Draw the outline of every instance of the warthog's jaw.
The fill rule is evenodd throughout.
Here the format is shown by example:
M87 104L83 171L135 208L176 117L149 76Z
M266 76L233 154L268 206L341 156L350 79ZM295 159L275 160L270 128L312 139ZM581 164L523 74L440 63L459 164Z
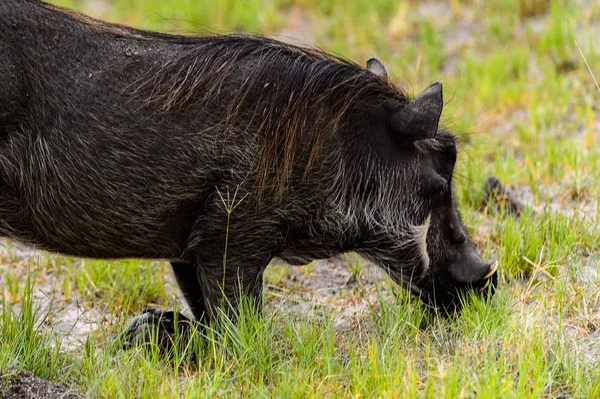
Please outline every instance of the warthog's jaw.
M493 261L486 272L481 279L473 282L459 282L455 280L447 273L441 272L434 275L430 274L422 280L416 283L414 282L407 286L413 294L421 298L424 303L429 306L436 309L440 309L447 313L451 313L459 310L462 304L461 296L471 291L479 294L485 297L493 295L498 283L498 261Z

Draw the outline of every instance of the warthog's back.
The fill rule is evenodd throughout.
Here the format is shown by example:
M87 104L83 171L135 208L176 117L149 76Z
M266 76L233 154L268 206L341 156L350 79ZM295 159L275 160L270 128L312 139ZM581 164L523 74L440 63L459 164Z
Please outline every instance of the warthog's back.
M185 120L164 114L136 90L150 70L185 51L186 45L134 30L98 22L77 14L67 14L41 2L25 0L4 0L0 6L0 83L3 95L0 99L0 213L4 226L0 225L0 234L45 245L48 249L80 255L104 257L150 257L175 258L180 255L194 216L220 177L217 150L209 130L204 132L201 120L191 128L190 120L202 116L196 114Z

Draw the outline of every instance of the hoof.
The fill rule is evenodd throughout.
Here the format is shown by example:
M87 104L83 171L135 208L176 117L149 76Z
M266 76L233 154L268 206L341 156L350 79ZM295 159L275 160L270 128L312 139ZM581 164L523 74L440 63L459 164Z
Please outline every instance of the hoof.
M119 336L117 340L123 348L130 348L137 345L157 345L161 350L170 351L175 341L176 334L184 342L188 339L192 325L192 321L181 313L153 308L148 308L143 311L142 315L135 318L129 325Z

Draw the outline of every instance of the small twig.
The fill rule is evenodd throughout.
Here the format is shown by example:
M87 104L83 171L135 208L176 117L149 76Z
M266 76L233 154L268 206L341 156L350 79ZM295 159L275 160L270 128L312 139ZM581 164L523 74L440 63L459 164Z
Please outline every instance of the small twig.
M599 92L600 92L600 86L595 76L592 71L590 66L586 58L577 42L577 40L574 40L576 46L585 63L588 70Z
M548 273L546 270L550 265L545 266L547 267L542 266L542 262L544 254L544 250L545 244L541 249L538 258L537 263L532 261L523 255L523 259L528 263L533 266L533 271L526 290L522 297L523 302L527 301L533 290L538 284L534 285L537 275L542 272L551 279L555 281L555 277Z

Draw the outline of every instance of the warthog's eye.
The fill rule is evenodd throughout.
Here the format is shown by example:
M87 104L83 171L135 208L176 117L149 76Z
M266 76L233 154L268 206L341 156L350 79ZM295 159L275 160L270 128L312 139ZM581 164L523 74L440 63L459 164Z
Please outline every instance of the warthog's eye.
M466 235L463 230L461 226L455 222L451 222L449 225L449 228L451 232L451 240L453 244L457 244L458 245L463 244L466 240Z
M447 181L441 176L436 174L431 177L427 182L425 186L424 193L425 196L429 201L432 205L437 205L443 200L447 193L449 186Z

